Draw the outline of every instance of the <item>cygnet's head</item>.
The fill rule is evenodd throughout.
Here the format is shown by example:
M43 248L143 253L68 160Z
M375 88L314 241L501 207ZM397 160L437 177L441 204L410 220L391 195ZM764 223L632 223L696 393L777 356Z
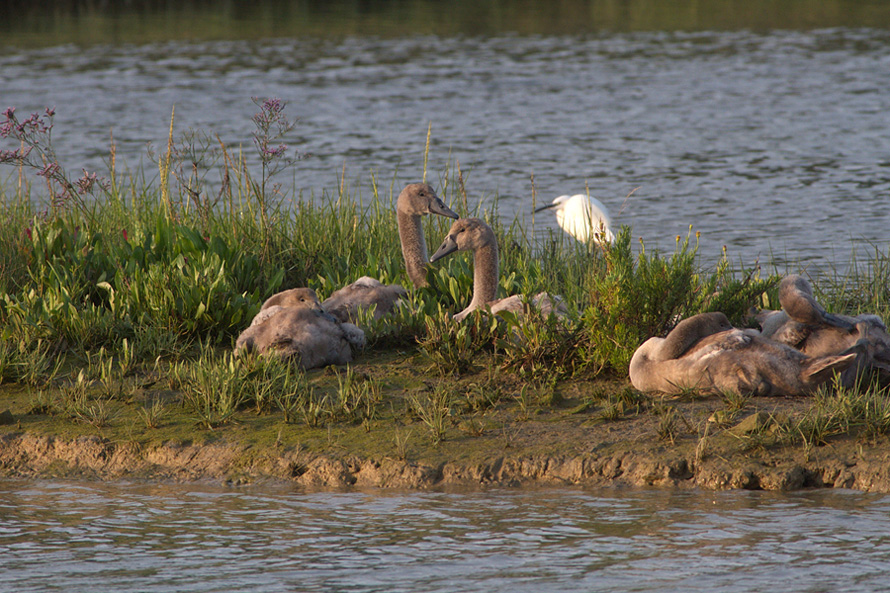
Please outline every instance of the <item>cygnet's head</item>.
M298 308L305 309L313 309L323 311L322 305L317 296L316 292L310 288L302 287L284 291L270 297L262 306L261 310L274 306Z
M779 300L783 310L794 320L803 323L813 325L825 325L834 326L851 332L855 326L843 317L829 313L815 300L810 283L803 277L797 274L790 274L783 278L779 285Z
M790 299L806 299L810 301L814 300L814 296L812 287L806 278L798 274L787 274L781 281L779 285L779 289L780 303L783 297Z
M457 219L458 215L447 206L441 198L439 198L431 186L425 183L413 183L407 185L400 194L397 201L397 207L398 211L413 215L418 215L423 216L431 213Z
M430 262L434 262L456 251L474 250L487 245L496 244L496 237L491 227L479 218L461 218L454 222L439 248L430 258Z

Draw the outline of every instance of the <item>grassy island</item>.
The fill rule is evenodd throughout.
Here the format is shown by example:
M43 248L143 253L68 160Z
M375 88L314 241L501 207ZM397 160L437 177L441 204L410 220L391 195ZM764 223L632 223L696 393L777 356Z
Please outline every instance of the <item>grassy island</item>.
M70 177L51 149L52 111L22 119L8 109L2 131L11 148L0 153L5 170L0 193L0 474L231 480L287 479L309 487L426 487L488 484L609 483L736 488L846 487L890 492L890 407L884 387L864 377L859 389L825 388L808 398L760 398L734 394L711 396L690 392L670 399L637 393L626 378L629 360L637 346L650 336L663 335L680 319L704 311L722 311L738 326L747 326L750 307L778 308L777 275L733 267L725 257L709 268L700 264L694 235L678 239L673 253L650 251L624 227L613 245L587 247L557 233L538 239L517 220L509 224L474 203L459 166L447 165L432 182L440 196L460 215L485 217L498 234L502 294L561 294L571 312L567 318L474 314L460 324L450 318L471 300L472 261L461 254L436 263L427 276L431 286L409 290L408 304L384 320L361 319L368 343L352 365L305 371L280 359L232 355L234 341L270 295L287 288L309 286L322 298L363 275L410 287L399 248L393 202L401 187L385 186L372 176L366 187L341 186L318 197L288 193L274 180L288 156L278 137L289 125L280 102L257 100L255 152L248 155L194 133L171 139L154 176L120 172L111 146L106 176ZM889 255L879 251L841 276L814 278L817 297L831 312L888 314ZM424 222L427 245L438 246L451 221L431 216Z

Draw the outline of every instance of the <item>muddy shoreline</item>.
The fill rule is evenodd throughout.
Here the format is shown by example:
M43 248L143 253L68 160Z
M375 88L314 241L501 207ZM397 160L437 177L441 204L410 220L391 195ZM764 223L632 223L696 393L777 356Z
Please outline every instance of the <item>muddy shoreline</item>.
M308 424L302 417L289 420L279 411L244 408L228 421L213 428L203 427L192 410L180 403L182 396L162 383L107 402L109 419L102 427L74 419L57 404L51 408L27 386L0 385L0 477L103 480L208 481L237 484L274 481L309 489L377 488L414 489L506 487L627 486L672 488L794 490L809 488L843 488L871 492L890 492L890 437L855 420L803 437L801 419L812 418L818 405L813 397L749 397L738 401L696 394L672 398L642 397L628 390L626 380L568 379L561 381L553 399L522 401L523 383L508 376L484 383L474 374L448 384L457 393L438 439L432 436L429 427L408 403L410 399L435 393L436 383L428 383L412 357L391 357L359 362L354 371L369 380L378 379L384 387L373 416L363 421ZM315 371L310 377L317 390L334 390L341 377L336 371ZM145 412L156 402L164 402L164 412L148 426ZM497 399L478 400L496 391Z
M806 451L789 447L779 451L761 450L727 457L718 449L696 461L697 450L688 446L670 447L654 443L649 446L632 443L600 453L569 455L526 454L519 452L491 456L479 461L425 461L385 457L376 459L354 455L328 455L311 453L299 447L265 447L232 443L184 444L176 441L150 446L133 443L116 443L98 436L83 436L72 439L14 432L0 436L0 475L11 477L112 480L139 479L170 481L214 481L239 484L268 480L289 482L308 489L378 488L427 489L455 487L592 486L622 485L719 490L736 489L790 491L808 488L843 488L871 492L890 492L890 448L886 445L865 446L853 439L843 439L830 445Z

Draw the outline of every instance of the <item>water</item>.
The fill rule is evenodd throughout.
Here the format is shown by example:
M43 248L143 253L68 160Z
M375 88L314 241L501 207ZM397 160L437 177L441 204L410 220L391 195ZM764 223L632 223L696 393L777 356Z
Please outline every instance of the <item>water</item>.
M288 190L317 196L338 186L341 172L367 200L372 173L385 189L421 178L427 128L431 125L430 179L441 188L443 170L461 165L471 200L489 208L497 195L501 217L523 216L530 230L533 174L538 203L588 189L609 207L617 224L627 224L651 246L672 251L676 235L685 236L691 226L702 233L701 254L714 262L725 245L732 260L749 265L757 262L844 268L854 251L863 258L876 247L886 252L890 185L890 29L836 27L811 30L601 31L579 34L408 35L269 38L9 48L0 55L0 105L15 105L22 115L54 105L57 111L55 139L60 157L69 170L106 170L112 132L120 160L155 177L157 167L146 157L148 144L163 151L172 107L176 108L176 130L203 129L251 155L253 96L279 97L290 102L286 112L301 120L286 142L313 155L279 178ZM550 214L534 221L537 237L557 228Z
M123 592L298 591L410 592L517 591L775 591L873 591L886 590L886 576L890 568L890 497L841 491L824 491L793 494L609 489L592 491L565 489L450 493L432 492L301 493L280 485L232 489L207 485L45 482L2 480L0 484L0 573L5 591Z

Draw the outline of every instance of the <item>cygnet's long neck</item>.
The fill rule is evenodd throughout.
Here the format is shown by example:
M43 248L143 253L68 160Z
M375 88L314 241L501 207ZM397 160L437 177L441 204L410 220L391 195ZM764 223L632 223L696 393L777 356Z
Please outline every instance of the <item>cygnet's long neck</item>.
M474 250L474 273L473 296L471 302L467 308L454 318L461 319L474 310L480 308L496 299L498 282L498 249L495 241L491 241Z
M673 329L669 333L661 343L653 359L661 361L680 358L686 352L696 343L704 337L732 329L732 325L723 313L711 312L696 315L683 320Z
M406 269L409 278L416 287L423 287L428 285L426 278L426 272L428 261L428 256L422 228L421 215L411 214L397 210L397 220L402 252L405 261Z

